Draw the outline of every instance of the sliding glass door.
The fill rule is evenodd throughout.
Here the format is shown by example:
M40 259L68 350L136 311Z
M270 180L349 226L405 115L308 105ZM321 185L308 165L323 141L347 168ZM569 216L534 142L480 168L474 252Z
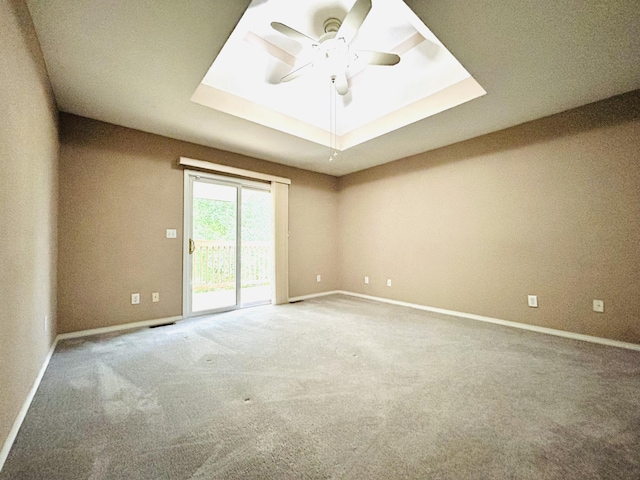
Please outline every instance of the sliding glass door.
M204 179L195 178L193 182L192 233L190 237L190 250L192 270L191 280L192 312L196 313L235 307L238 303L236 283L237 249L238 231L237 227L238 207L238 187L217 183Z
M185 171L185 250L185 312L188 316L230 310L245 306L271 302L272 265L271 196L268 184L246 182L195 172Z
M272 222L271 211L271 195L269 191L247 187L243 187L241 191L242 202L241 207L241 296L242 305L244 306L271 302L272 288L271 282L272 270L272 241L271 226Z

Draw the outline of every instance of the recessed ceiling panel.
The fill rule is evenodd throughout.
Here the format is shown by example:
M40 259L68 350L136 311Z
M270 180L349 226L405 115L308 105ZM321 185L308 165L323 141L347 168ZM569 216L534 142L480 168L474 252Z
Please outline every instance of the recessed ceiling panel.
M483 95L485 91L415 14L400 0L373 0L371 7L351 43L343 42L333 33L350 11L368 5L366 0L311 1L273 0L253 0L192 97L192 101L314 142L344 150ZM363 64L369 50L397 54L401 59L395 66ZM345 72L348 84L347 94L339 95L331 78L334 71ZM346 50L344 63L347 67L335 67L335 57L325 51L332 40L338 46L333 48ZM272 28L272 22L283 24L311 39L295 39ZM306 64L305 73L290 81L282 81L283 77ZM331 27L331 19L338 21Z

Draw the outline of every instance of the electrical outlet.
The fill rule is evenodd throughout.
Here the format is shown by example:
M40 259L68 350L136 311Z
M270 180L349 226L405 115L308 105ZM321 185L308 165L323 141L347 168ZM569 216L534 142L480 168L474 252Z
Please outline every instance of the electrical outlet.
M319 273L316 277L317 282L321 282L321 276Z
M369 284L369 277L367 276L364 277L364 282L365 284Z
M604 301L602 300L593 300L593 311L599 313L604 313Z
M386 285L389 287L393 286L392 285L392 283L391 279L387 279Z
M538 300L536 295L528 295L528 306L533 308L537 308L538 306Z
M152 302L159 302L159 292L153 292L152 295Z
M170 238L174 239L177 238L177 230L175 229L167 229L166 232L166 238Z
M134 305L139 304L140 302L140 294L138 293L133 293L131 296L131 304Z

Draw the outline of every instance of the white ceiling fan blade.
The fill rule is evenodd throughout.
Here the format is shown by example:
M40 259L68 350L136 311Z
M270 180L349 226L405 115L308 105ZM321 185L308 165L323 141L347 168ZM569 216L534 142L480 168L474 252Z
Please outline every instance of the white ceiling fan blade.
M297 78L304 74L312 68L314 64L314 62L310 62L294 70L281 78L281 82L288 82Z
M360 63L364 63L370 65L375 65L392 66L398 64L400 61L400 56L396 54L390 53L381 52L373 51L363 51L359 50L355 52L356 57L356 61Z
M272 28L282 34L299 42L305 44L316 45L319 43L310 37L286 25L279 22L272 22L271 25Z
M335 75L334 83L336 88L336 90L339 94L343 96L348 93L349 88L348 83L348 81L346 76L343 72L343 74L339 74Z
M339 29L336 35L336 38L344 38L347 44L350 44L356 35L359 29L372 8L372 4L371 0L356 0L355 4L346 16Z

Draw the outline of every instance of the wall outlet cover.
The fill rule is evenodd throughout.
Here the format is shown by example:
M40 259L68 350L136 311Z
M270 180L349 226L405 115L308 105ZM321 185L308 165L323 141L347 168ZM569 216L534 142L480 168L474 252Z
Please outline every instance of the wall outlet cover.
M538 300L536 295L528 295L528 306L533 308L537 308L538 306Z
M152 295L152 302L159 302L159 293L157 292L153 292Z
M593 311L599 313L604 313L604 301L602 300L593 300Z
M131 304L134 305L139 304L140 302L140 294L138 293L133 293L131 296Z
M386 285L389 287L393 286L392 285L392 283L391 279L387 279L387 281Z
M320 274L319 273L316 277L317 282L321 282L321 278L322 279Z
M367 276L364 277L364 282L365 284L369 284L369 277Z
M177 230L175 229L167 229L166 232L166 238L177 238Z

